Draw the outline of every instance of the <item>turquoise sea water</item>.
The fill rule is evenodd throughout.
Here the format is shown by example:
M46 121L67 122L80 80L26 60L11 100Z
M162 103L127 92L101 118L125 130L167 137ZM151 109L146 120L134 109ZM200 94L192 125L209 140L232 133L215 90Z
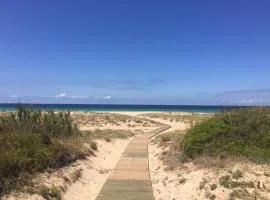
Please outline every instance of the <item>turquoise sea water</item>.
M223 110L225 109L236 108L236 106L216 106L194 105L119 105L99 104L26 104L26 106L31 106L31 107L49 110L59 110L63 111L68 110L72 111L95 112L118 111L123 111L127 112L136 111L141 112L145 111L156 112L202 112L211 113ZM0 104L0 111L14 111L16 108L16 104Z

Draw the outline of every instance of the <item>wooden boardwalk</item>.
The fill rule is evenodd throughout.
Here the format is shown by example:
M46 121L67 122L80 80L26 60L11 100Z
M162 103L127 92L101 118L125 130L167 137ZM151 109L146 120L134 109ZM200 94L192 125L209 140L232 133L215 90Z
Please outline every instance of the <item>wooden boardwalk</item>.
M171 127L167 125L162 125L161 127L149 132L143 136L136 137L129 143L116 166L105 183L98 196L95 200L154 200L153 192L152 187L149 170L148 151L148 139L166 130Z

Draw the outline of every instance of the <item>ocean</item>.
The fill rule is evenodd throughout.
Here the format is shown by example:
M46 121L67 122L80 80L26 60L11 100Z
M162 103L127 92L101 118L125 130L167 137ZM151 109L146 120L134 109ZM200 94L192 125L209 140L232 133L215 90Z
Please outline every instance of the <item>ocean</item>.
M141 112L194 112L213 113L227 109L238 108L238 106L222 106L188 105L123 105L101 104L24 104L28 106L35 108L39 108L43 110L52 110L65 111L69 110L71 111L94 112L115 112L119 111L130 112L134 111ZM0 103L0 111L15 111L17 104Z

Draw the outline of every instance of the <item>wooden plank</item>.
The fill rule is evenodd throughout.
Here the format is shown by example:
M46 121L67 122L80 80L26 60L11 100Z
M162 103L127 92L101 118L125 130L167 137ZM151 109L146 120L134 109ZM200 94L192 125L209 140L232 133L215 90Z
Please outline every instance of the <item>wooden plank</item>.
M101 192L96 200L109 200L107 199L114 200L143 200L154 200L154 199L151 182L150 181L140 180L120 180L108 179L106 183L104 185Z

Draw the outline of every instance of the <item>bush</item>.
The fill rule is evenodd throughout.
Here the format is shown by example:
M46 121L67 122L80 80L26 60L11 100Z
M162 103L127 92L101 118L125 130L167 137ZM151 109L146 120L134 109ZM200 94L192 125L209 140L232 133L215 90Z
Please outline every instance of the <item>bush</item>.
M224 175L226 176L222 176L219 180L220 186L222 186L228 189L233 188L241 187L242 188L255 188L255 185L253 181L246 182L244 181L240 182L236 181L233 181L229 175Z
M60 140L66 138L77 137L80 133L77 127L72 120L69 113L42 112L39 110L28 109L19 104L16 113L10 113L6 115L0 116L0 191L0 195L8 191L16 186L18 178L25 173L32 173L43 170L49 167L57 168L67 164L82 156L80 152L61 143Z
M61 194L60 189L54 186L51 188L50 188L46 186L43 186L41 187L39 192L42 197L47 200L55 199L56 200L61 200Z
M159 138L161 138L161 142L165 142L164 143L171 141L171 137L170 136L165 134L166 135L163 135Z
M219 183L221 187L222 186L226 188L230 188L231 180L230 176L228 175L224 176L223 176L219 179Z
M243 172L239 170L237 170L232 174L232 178L236 180L238 180L243 177Z
M0 133L4 133L17 132L23 133L28 132L37 133L48 139L48 137L53 136L53 137L68 136L79 134L79 131L76 125L74 124L69 112L66 113L62 112L56 113L52 111L47 111L42 113L41 110L35 110L31 108L27 108L22 105L18 105L16 113L11 113L8 115L0 116Z
M186 178L182 178L179 180L179 184L185 184L187 180Z
M111 142L113 140L109 137L105 137L105 141L107 142Z
M218 185L217 187L217 184L212 184L211 183L210 188L212 191L217 189Z
M84 171L80 168L78 169L76 169L71 175L71 179L73 183L74 183L79 180L82 176L82 171Z
M98 147L96 142L91 142L90 147L92 149L96 151L98 150Z
M218 113L212 118L195 126L189 130L182 141L180 146L184 157L193 159L197 156L202 155L217 157L234 156L241 157L245 157L255 162L270 162L270 108L260 108L245 108L226 111Z

